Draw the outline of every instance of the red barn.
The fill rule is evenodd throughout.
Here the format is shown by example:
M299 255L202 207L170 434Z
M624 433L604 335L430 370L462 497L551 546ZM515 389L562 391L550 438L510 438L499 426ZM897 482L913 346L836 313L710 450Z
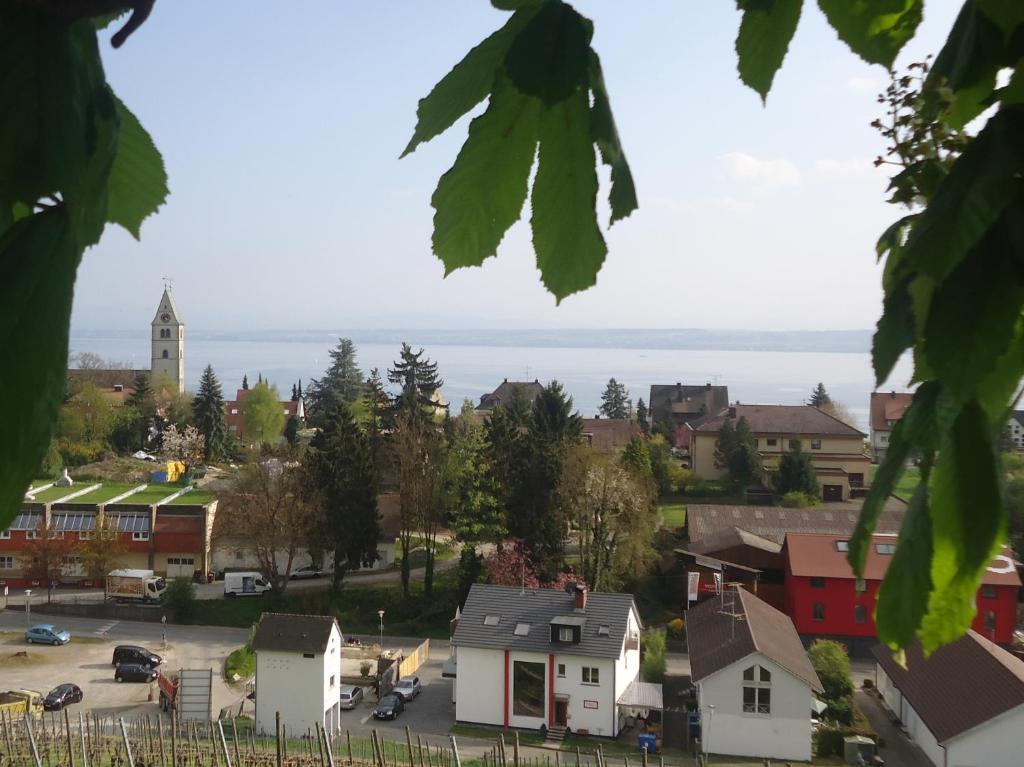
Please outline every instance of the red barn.
M852 651L867 650L876 636L874 617L876 594L894 553L897 539L893 534L875 534L868 552L863 579L856 578L847 560L848 536L831 534L788 533L784 545L785 566L786 610L801 635L843 638L850 644ZM972 627L979 635L1001 644L1009 644L1012 638L1021 583L1008 548L995 558L986 572L977 595L977 613Z

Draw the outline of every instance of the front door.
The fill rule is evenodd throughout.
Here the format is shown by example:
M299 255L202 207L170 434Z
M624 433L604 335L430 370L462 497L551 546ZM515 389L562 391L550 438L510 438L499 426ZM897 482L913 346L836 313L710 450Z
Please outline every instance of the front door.
M568 705L567 701L555 700L555 725L560 726L567 726L567 711Z

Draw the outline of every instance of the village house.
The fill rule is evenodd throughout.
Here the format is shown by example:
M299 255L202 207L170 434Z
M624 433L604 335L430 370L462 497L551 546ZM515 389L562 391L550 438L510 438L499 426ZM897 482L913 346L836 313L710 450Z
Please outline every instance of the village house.
M543 390L543 385L536 379L531 382L511 382L506 378L493 392L481 396L479 405L476 409L479 414L486 414L498 407L509 407L517 393L526 405L530 406Z
M892 430L895 425L903 416L913 399L913 392L892 392L872 392L870 396L869 418L871 459L876 463L880 463L884 458L887 451Z
M686 611L687 638L692 680L696 686L701 726L701 749L704 753L787 760L810 761L812 753L811 713L815 694L823 692L820 681L789 618L745 589L729 587L718 597L692 607Z
M843 640L854 654L867 654L877 634L874 619L876 594L895 552L897 537L893 534L875 534L868 549L863 579L856 578L848 561L849 535L790 533L786 536L785 553L787 611L800 634L807 639L823 637ZM1018 597L1021 584L1009 549L1004 548L985 571L977 597L977 613L973 623L974 630L987 639L1002 644L1011 643L1016 620Z
M121 539L122 551L117 557L118 567L132 569L149 569L164 577L194 577L196 573L208 573L211 566L210 540L216 515L217 501L212 494L186 487L155 484L131 486L108 483L90 483L61 487L53 483L36 483L29 491L18 514L6 530L0 532L0 586L20 587L45 585L31 570L31 542L46 533L68 542L69 554L64 557L60 585L94 587L100 582L85 572L81 557L74 553L74 544L87 541L101 529L112 530Z
M225 424L232 435L244 441L245 437L244 403L245 399L252 390L245 388L238 388L234 399L225 403ZM280 401L281 408L284 418L282 429L282 433L288 422L293 416L301 419L305 418L304 402L301 397L295 400L289 399Z
M581 423L581 436L585 444L597 453L608 456L615 456L623 450L628 442L635 436L640 436L643 432L636 423L627 419L589 418L582 418Z
M771 488L771 477L777 470L781 457L798 443L811 460L821 487L823 500L831 502L848 500L854 492L865 488L870 462L864 446L864 433L815 407L808 405L744 405L738 404L686 424L686 447L689 453L691 469L703 479L713 480L725 477L725 471L716 465L714 455L719 432L727 419L735 424L742 417L749 424L762 464L762 483Z
M877 644L873 651L876 662L875 686L879 695L905 730L936 767L957 767L964 765L983 767L1018 767L1024 759L1024 662L972 630L964 636L935 650L926 660L918 642L905 650L905 664L896 659L889 648Z
M685 385L681 382L668 385L655 384L650 387L648 406L651 426L660 426L673 435L673 442L678 445L686 425L703 416L721 411L729 405L728 386L707 384L699 385Z
M1007 426L1007 437L1011 447L1019 452L1024 452L1024 410L1016 410L1011 413Z
M343 637L334 617L322 616L264 613L257 626L252 643L256 656L256 731L263 735L275 736L279 714L284 737L301 737L316 732L316 722L320 723L329 736L340 732L340 674Z
M631 594L592 592L572 584L565 590L510 587L475 583L471 588L452 639L454 649L456 720L463 722L532 729L567 729L577 733L615 737L637 709L661 709L661 686L639 681L641 621Z

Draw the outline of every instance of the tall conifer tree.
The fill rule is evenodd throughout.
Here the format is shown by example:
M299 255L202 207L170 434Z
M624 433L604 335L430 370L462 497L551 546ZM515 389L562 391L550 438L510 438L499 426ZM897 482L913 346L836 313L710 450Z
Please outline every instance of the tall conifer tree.
M228 434L224 414L225 408L221 386L211 366L207 365L201 377L198 391L192 402L193 420L196 427L205 439L205 460L212 461L221 459L225 456Z

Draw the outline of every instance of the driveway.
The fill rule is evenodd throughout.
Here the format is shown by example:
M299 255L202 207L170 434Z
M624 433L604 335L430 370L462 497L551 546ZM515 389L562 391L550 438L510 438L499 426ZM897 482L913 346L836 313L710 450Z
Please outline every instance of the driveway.
M887 764L893 767L935 767L922 750L902 733L898 726L892 723L887 712L875 694L870 694L859 688L855 694L856 703L867 717L877 734L884 738L885 746L878 751Z

